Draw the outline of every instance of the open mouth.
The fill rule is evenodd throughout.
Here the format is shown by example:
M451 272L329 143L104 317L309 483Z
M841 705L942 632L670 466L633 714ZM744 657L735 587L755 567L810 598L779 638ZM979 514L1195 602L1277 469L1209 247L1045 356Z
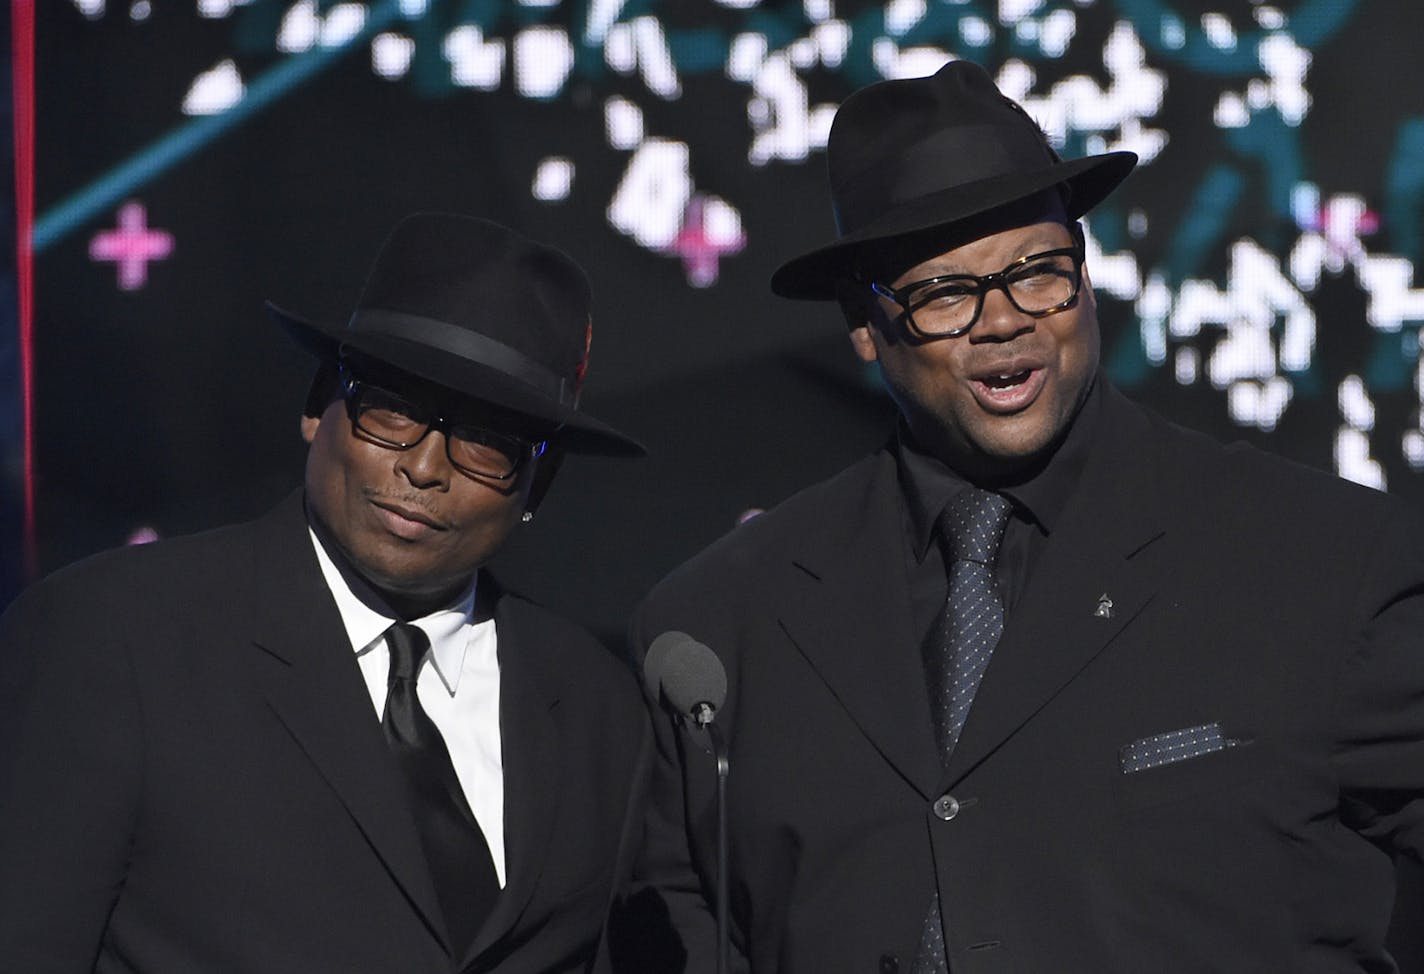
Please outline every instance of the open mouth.
M975 396L981 407L990 412L1001 415L1015 413L1027 408L1036 400L1046 380L1046 370L1029 366L996 372L980 374L973 379L971 386Z
M1003 389L1019 385L1027 381L1032 373L1032 369L1024 369L1019 371L983 377L980 381L992 389Z

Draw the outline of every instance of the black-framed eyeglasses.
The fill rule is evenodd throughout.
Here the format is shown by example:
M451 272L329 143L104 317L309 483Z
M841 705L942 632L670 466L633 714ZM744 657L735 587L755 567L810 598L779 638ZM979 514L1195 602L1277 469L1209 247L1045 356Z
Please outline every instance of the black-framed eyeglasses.
M1080 245L1032 254L1021 258L997 272L982 276L965 274L942 275L894 288L874 282L869 285L875 293L900 306L907 326L912 333L923 338L957 337L968 333L979 319L987 291L1001 289L1017 311L1033 317L1045 317L1070 307L1076 300L1079 293L1084 252Z
M431 404L418 402L391 390L356 378L344 363L340 367L340 388L351 423L357 432L380 446L403 451L417 446L433 428L443 433L447 457L453 467L468 475L502 481L512 478L525 463L544 454L547 444L546 440L531 440L487 429L476 424L440 416Z

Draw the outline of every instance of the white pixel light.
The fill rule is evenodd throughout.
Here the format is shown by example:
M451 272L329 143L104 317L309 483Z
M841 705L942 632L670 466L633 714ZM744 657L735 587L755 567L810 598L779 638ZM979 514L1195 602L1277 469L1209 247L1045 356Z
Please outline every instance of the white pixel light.
M933 74L947 62L953 59L950 53L932 46L923 46L901 49L895 41L887 37L880 37L871 43L872 60L880 74L887 79L922 77Z
M536 26L520 31L514 40L514 75L516 90L525 97L547 99L556 96L563 87L573 67L575 54L572 44L562 27Z
M1405 322L1424 322L1424 288L1411 288L1414 267L1406 258L1389 255L1369 256L1361 257L1356 266L1359 282L1370 294L1365 316L1371 326L1383 332L1398 332Z
M650 138L642 143L633 155L605 214L610 224L621 233L631 237L647 249L660 251L668 247L678 235L685 207L691 197L693 186L688 167L689 151L685 143L661 138Z
M1375 422L1375 409L1362 378L1353 374L1348 376L1341 382L1337 392L1337 404L1342 416L1351 428L1367 432L1373 429Z
M833 70L840 66L849 48L852 32L849 26L842 21L828 20L813 27L811 36L816 45L822 65Z
M642 141L644 134L644 124L642 110L631 102L615 95L606 101L604 111L605 133L609 146L621 150L632 150Z
M1360 484L1380 490L1386 489L1386 480L1382 468L1370 455L1369 439L1366 433L1343 426L1337 433L1334 452L1334 460L1337 472L1343 477Z
M570 195L575 174L575 165L570 159L560 156L551 156L541 161L536 170L531 191L535 198L545 202L562 201Z
M1253 426L1264 432L1274 430L1292 397L1291 384L1278 374L1261 382L1253 381L1235 382L1227 391L1228 410L1234 421L1243 426Z
M1412 470L1424 470L1424 434L1419 430L1412 429L1406 431L1401 438L1401 447L1403 455Z
M1237 92L1226 91L1221 94L1213 112L1213 122L1216 127L1224 129L1239 128L1245 127L1250 122L1250 115L1249 110L1244 99Z
M746 83L752 81L761 65L768 55L768 42L764 34L753 32L744 32L735 36L729 45L726 63L726 73L730 80Z
M1286 26L1287 20L1283 12L1274 6L1261 5L1255 9L1254 14L1256 21L1260 26L1269 30L1281 30Z
M762 165L773 159L804 160L809 154L811 143L809 97L804 84L793 69L785 52L778 52L768 57L753 81L754 97L749 101L748 111L755 133L747 155L752 165Z
M1052 13L1043 20L1039 40L1040 46L1045 55L1051 58L1061 57L1066 51L1076 32L1077 18L1071 10L1061 9Z
M449 32L442 45L442 53L451 66L451 79L456 85L494 91L499 85L503 72L506 50L502 39L486 41L479 27L472 25L462 25Z
M1228 18L1219 13L1212 12L1202 15L1201 20L1202 28L1208 43L1221 50L1229 51L1235 49L1237 42L1237 37Z
M889 0L884 9L884 22L886 32L895 37L902 36L920 23L927 11L926 0Z
M1188 346L1183 346L1178 349L1174 358L1174 376L1179 385L1190 386L1196 382L1200 365L1200 356L1196 350Z
M341 3L331 8L322 20L319 36L319 44L323 47L330 48L339 47L347 43L357 36L364 27L367 13L365 6L358 3Z
M403 77L408 71L415 52L415 41L409 37L389 32L383 32L372 39L371 50L373 70L382 77L393 80Z
M1091 232L1091 225L1085 220L1084 248L1085 264L1089 268L1094 289L1121 300L1132 301L1138 298L1142 289L1142 284L1136 256L1130 252L1125 251L1110 255L1104 252Z
M631 74L636 70L649 90L667 100L674 100L681 95L680 84L662 26L655 16L634 17L631 21L612 24L608 29L603 49L606 62L616 71L622 74Z
M959 34L967 45L978 47L986 46L993 41L994 33L992 26L982 18L970 15L961 18L958 23Z
M999 0L998 11L999 22L1004 25L1011 25L1019 22L1031 16L1043 6L1043 0Z
M591 0L588 10L584 40L589 46L597 46L603 43L609 30L620 15L626 0Z
M1311 98L1305 86L1305 80L1311 61L1311 54L1286 34L1276 33L1265 38L1257 48L1260 62L1270 79L1268 84L1269 98L1288 125L1299 126L1310 109Z
M1134 309L1139 321L1139 331L1143 349L1149 361L1155 365L1160 365L1165 361L1167 353L1167 330L1166 323L1172 307L1173 297L1160 273L1152 273L1148 278Z
M197 12L200 17L208 19L221 19L230 16L235 8L248 5L253 0L197 0Z
M245 93L245 86L233 60L226 59L197 77L183 99L181 109L184 114L195 116L213 115L228 110L240 102Z
M279 25L275 45L279 51L286 53L299 53L307 50L316 44L321 28L321 19L318 13L315 0L301 0L286 11Z

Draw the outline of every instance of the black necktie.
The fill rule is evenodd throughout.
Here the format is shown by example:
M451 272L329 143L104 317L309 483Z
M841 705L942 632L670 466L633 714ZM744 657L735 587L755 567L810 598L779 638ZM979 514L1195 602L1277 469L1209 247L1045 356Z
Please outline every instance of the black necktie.
M1011 506L1007 500L992 492L970 488L953 497L937 522L944 550L949 587L945 608L925 644L924 659L936 731L943 761L947 765L961 733L974 696L1003 629L1003 608L993 570ZM937 891L932 898L913 970L915 974L946 974L948 967Z
M456 958L461 957L493 905L500 889L486 841L467 803L441 735L420 704L417 694L417 674L430 645L423 631L413 625L397 623L386 634L390 657L387 699L382 724L386 739L408 782L413 810Z

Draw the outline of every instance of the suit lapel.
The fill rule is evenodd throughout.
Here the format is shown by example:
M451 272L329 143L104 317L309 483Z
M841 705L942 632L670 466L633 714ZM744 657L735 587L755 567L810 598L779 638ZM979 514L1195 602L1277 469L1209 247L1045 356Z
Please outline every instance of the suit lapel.
M444 923L415 825L339 615L307 537L300 490L259 524L252 569L256 585L252 664L257 683L273 710L323 777L335 791L378 856L441 943L446 943Z
M1168 511L1159 464L1160 447L1147 435L1147 422L1142 413L1108 387L1101 432L1078 485L1046 547L990 661L944 778L951 786L981 762L1079 674L1149 602L1161 581L1157 554L1165 541Z
M495 613L500 669L500 714L504 784L506 884L465 958L465 963L489 948L514 926L533 894L542 873L556 816L562 757L557 716L560 685L546 669L544 658L551 648L543 644L516 600L500 597ZM481 585L493 584L487 575L481 577Z
M825 528L793 556L780 622L790 638L877 750L911 785L930 797L943 770L936 748L918 643L911 626L908 584L905 573L899 487L894 459L886 450L850 469L841 497L848 495L849 502L821 512Z

